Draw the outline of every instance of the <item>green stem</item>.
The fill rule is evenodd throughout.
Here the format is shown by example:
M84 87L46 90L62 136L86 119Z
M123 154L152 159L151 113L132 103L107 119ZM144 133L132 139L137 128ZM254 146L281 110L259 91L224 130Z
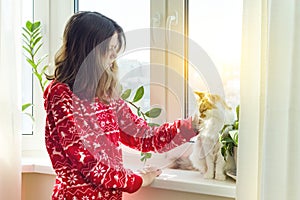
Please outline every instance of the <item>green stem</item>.
M133 103L133 102L125 100L127 102L138 110L141 108L137 106ZM144 112L140 111L140 113L141 113L144 120L146 120L146 117Z

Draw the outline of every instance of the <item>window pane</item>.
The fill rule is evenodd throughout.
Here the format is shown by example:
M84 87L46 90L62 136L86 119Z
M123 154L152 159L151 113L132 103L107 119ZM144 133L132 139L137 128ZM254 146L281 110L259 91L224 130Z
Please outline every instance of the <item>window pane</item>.
M24 55L23 55L22 60L22 104L29 103L33 103L32 96L33 96L32 91L32 74L31 67L27 62ZM33 0L23 0L22 9L22 26L26 26L25 25L28 20L32 21L33 17ZM31 119L28 115L24 114L22 116L22 134L25 135L31 135L32 133L32 126L33 124ZM32 109L32 107L28 107L25 112L30 114L31 115L33 114Z
M78 0L78 11L96 11L107 16L117 22L124 30L126 37L127 48L124 53L117 58L117 62L119 67L119 78L124 90L128 88L135 90L143 84L145 88L145 95L143 99L141 107L147 109L149 108L150 104L150 50L149 51L150 43L150 37L148 32L150 25L150 0L131 0L130 2L122 0ZM136 40L143 40L143 46L133 46L137 44ZM144 33L141 38L140 32Z
M242 0L189 0L189 38L193 40L198 45L199 45L212 61L220 77L223 84L226 99L231 106L235 107L235 105L239 104L239 77L240 67L241 47L242 25ZM189 68L189 83L192 88L196 90L202 90L206 91L211 89L211 85L208 85L203 74L199 73L195 73L195 69L197 69L199 63L193 63L194 66L190 65Z

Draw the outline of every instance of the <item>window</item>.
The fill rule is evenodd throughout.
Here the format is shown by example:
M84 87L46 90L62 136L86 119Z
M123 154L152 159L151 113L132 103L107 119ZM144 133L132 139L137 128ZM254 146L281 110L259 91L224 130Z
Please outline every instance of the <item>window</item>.
M241 48L242 26L242 0L236 0L228 1L224 0L189 0L189 17L188 15L189 35L190 41L194 43L206 53L213 63L211 67L215 67L221 79L222 84L224 88L224 94L227 102L234 108L239 102L239 84L240 78L239 74L240 68ZM205 84L204 81L205 77L201 77L201 74L195 73L195 69L200 66L189 65L189 83L192 89L210 91L210 85ZM189 54L192 55L196 49L195 50L195 45L189 45L190 49ZM191 63L196 65L199 63Z
M182 56L191 55L191 41L203 48L215 65L221 80L225 85L225 93L229 100L236 104L238 100L239 88L237 83L239 79L239 43L241 34L241 2L237 0L232 1L216 0L212 3L206 0L172 0L172 4L167 1L148 0L142 1L137 0L131 1L130 6L122 0L68 0L64 1L49 1L49 4L35 1L35 20L41 20L45 29L46 52L49 56L49 63L53 65L54 54L60 46L63 30L67 20L74 13L74 4L76 10L85 10L98 11L117 21L124 29L127 39L127 50L118 60L120 71L120 82L126 87L134 89L138 86L143 84L148 87L145 93L149 95L145 97L146 101L141 106L146 108L151 105L164 105L167 115L161 121L171 120L191 114L193 108L187 107L193 98L186 98L185 84L188 79L189 93L194 89L201 90L206 89L200 73L194 73L195 63L186 63ZM25 146L29 148L38 148L44 150L43 141L45 115L41 114L38 118L34 139L30 137L25 137ZM173 35L178 33L191 39L176 41L176 47L183 55L173 55L167 50L171 46L163 41L173 40ZM42 96L38 95L36 102L33 94L34 102L38 104L39 113L44 113ZM149 27L161 28L171 32L155 32ZM162 42L161 49L152 48L155 43ZM135 43L142 38L143 45L139 46ZM179 110L179 114L173 111L175 107ZM163 66L167 66L171 70L166 70ZM172 88L179 89L175 93ZM235 52L229 55L228 51ZM190 51L186 51L188 46ZM189 109L188 113L184 109Z
M145 108L157 103L164 108L164 115L160 120L164 122L191 115L195 112L193 90L211 91L211 82L207 82L205 75L199 70L198 61L194 62L193 57L194 52L201 51L208 56L204 59L211 60L211 67L215 69L213 76L219 78L219 84L212 87L219 87L217 91L223 93L228 103L234 107L239 103L239 72L241 37L242 4L240 0L229 1L217 0L210 1L204 0L177 0L172 2L151 0L143 1L136 0L131 2L129 7L128 2L120 0L77 0L77 10L97 11L113 19L123 27L126 36L129 49L117 59L120 71L120 81L123 86L134 89L141 85L152 85L146 88L146 97L141 106ZM139 46L133 47L137 42L141 37L144 41L145 46ZM181 151L177 149L168 153L171 157ZM158 30L148 29L152 27L165 29L163 33ZM160 156L164 159L166 155L156 155L156 160ZM183 60L188 55L188 63ZM201 59L200 64L207 63ZM138 158L132 161L138 163ZM216 78L212 83L217 83Z
M33 78L32 74L31 67L26 61L25 57L23 55L22 60L22 104L29 103L33 103ZM22 14L22 26L25 26L26 22L26 21L34 19L33 18L33 0L25 0L23 1ZM22 116L22 134L25 135L31 135L33 134L32 130L33 126L32 120L28 115L24 114ZM33 107L28 107L25 112L30 114L31 116L33 113Z
M129 4L135 6L128 6L128 1L118 0L77 0L77 7L78 11L96 11L113 19L123 28L127 41L127 46L125 52L116 59L119 67L119 76L123 89L132 89L133 93L139 86L143 85L146 91L142 101L143 105L139 105L146 110L150 107L150 56L150 37L149 33L150 17L150 0L141 1L139 0L131 0ZM142 43L142 47L138 45Z

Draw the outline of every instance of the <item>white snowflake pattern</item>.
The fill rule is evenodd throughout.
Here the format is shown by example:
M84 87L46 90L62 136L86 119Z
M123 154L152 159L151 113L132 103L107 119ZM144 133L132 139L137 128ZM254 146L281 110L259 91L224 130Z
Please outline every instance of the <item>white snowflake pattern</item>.
M104 171L105 173L106 171L103 166L101 167L97 166L95 170L95 176L99 177L103 175Z
M87 109L85 107L82 103L81 106L81 108L83 113L85 113Z
M73 200L77 200L79 199L75 196L71 199Z
M63 171L59 171L57 174L57 176L61 178L65 178L65 173Z
M53 112L53 116L55 120L57 120L59 115L57 112L57 111L54 110Z
M94 127L95 129L99 129L99 127L98 123L94 123Z
M91 106L92 109L96 111L98 108L98 104L97 103L93 103Z
M107 190L105 193L105 197L108 197L109 196L109 192Z
M160 141L165 142L165 140L166 140L164 136L161 136L160 139Z
M106 150L101 150L100 155L99 157L101 157L98 159L103 160L108 160L109 157L108 156L106 152L104 151Z
M82 200L89 200L89 197L88 196L84 196L83 195Z
M76 132L76 128L73 126L69 128L69 132L71 133L75 133Z
M60 194L58 198L58 200L63 200L64 196L63 198L63 194Z
M71 184L75 184L77 180L78 180L76 175L75 174L71 174L68 178L68 182Z
M125 121L124 120L120 120L120 125L124 125L125 123Z
M99 148L101 146L98 142L94 142L93 144L94 148Z
M71 106L70 102L68 102L62 106L62 108L64 112L68 112L68 114L71 110L72 112L72 104Z
M88 127L88 123L85 121L83 121L85 127Z

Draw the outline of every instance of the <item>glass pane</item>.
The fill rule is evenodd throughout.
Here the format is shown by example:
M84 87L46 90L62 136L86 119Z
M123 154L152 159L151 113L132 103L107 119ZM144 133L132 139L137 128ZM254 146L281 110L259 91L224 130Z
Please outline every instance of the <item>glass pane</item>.
M27 62L24 55L23 55L22 60L22 104L29 103L33 103L32 95L32 74L31 67ZM23 28L28 20L32 21L33 17L33 0L23 0L22 9L22 26ZM22 118L22 134L25 135L31 135L32 133L32 128L33 122L29 116L23 113ZM33 113L32 107L30 107L25 110L25 112L30 114L31 116Z
M210 60L212 61L211 65L207 65L208 61L193 62L190 56L189 75L189 85L193 90L208 91L214 90L214 87L220 87L212 84L218 84L218 76L211 76L216 79L212 81L206 80L210 78L201 72L206 67L210 67L209 75L215 70L219 76L224 89L218 88L224 91L226 102L234 108L239 102L239 89L241 48L242 26L242 0L189 0L189 37L194 45L190 45L189 53L191 54L198 51L203 51L202 53L207 55L206 59ZM203 64L207 66L199 66Z
M149 88L150 81L150 38L149 34L150 20L150 0L131 0L130 2L122 0L78 0L78 11L96 11L107 16L117 22L123 29L125 33L127 46L124 53L117 58L117 62L119 67L119 78L124 90L128 88L135 90L143 84L145 88L145 95L144 95L141 107L147 109L150 107L150 86ZM142 40L142 47L137 40ZM141 38L140 32L143 34Z
M123 28L126 38L126 47L125 52L120 55L117 59L117 61L119 68L119 78L123 88L123 92L126 89L132 89L132 93L129 99L132 100L136 91L140 86L144 85L144 94L143 99L135 104L141 107L143 111L147 111L150 107L150 35L149 31L150 25L150 0L131 0L130 2L122 0L78 0L78 11L95 11L107 16L115 21ZM140 163L140 153L124 147L125 151L135 153L137 154L136 160ZM133 112L137 110L133 108Z

